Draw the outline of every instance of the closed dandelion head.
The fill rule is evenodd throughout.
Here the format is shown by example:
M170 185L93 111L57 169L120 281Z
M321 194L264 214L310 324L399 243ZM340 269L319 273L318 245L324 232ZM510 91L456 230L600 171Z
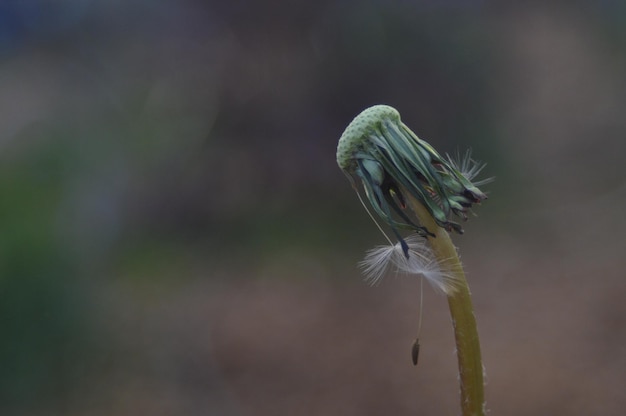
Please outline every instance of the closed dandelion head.
M449 295L455 292L459 283L458 278L447 270L447 265L439 263L426 243L426 240L416 235L412 235L405 239L408 249L406 255L400 243L379 246L367 251L366 256L359 264L363 271L366 281L373 285L378 283L391 268L397 274L423 276L436 290Z
M416 216L405 208L409 194L422 204L432 216L438 225L448 231L463 232L462 227L450 218L455 215L465 220L472 207L488 197L476 186L486 182L472 182L483 166L474 162L469 152L458 163L443 157L425 141L420 139L401 121L399 113L392 107L384 105L376 105L365 110L350 123L340 138L337 149L337 163L344 172L362 184L366 197L375 213L389 225L400 242L406 258L407 247L397 229L411 229L423 236L433 235L431 231L422 226Z

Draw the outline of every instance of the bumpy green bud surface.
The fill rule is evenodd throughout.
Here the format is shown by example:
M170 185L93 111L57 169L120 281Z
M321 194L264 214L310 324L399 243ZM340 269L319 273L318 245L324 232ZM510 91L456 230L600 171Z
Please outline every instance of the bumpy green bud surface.
M400 114L392 107L385 105L376 105L363 111L349 124L340 138L337 149L336 158L340 168L349 172L353 173L355 167L354 158L359 151L363 150L367 143L367 138L380 132L381 128L381 122L387 118L400 123Z

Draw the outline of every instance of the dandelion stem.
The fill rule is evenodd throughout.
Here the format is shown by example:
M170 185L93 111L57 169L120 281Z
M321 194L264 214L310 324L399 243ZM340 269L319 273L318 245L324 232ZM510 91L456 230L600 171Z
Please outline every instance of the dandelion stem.
M448 266L450 273L454 273L458 279L459 285L456 291L448 296L448 302L454 329L459 370L462 416L484 416L484 394L483 371L478 333L468 284L455 247L452 242L448 233L443 228L439 227L427 209L415 198L410 193L406 192L409 204L420 220L422 226L426 227L436 237L427 237L433 251L439 262Z

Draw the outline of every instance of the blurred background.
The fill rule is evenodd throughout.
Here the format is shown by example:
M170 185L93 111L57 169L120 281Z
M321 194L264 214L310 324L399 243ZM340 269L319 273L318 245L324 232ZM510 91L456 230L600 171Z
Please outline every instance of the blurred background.
M626 6L617 1L490 5L480 1L201 1L5 0L0 5L0 414L5 415L454 415L460 413L454 342L445 298L425 287L420 363L414 368L409 357L418 322L419 281L391 276L376 288L365 285L356 264L368 249L384 242L335 162L336 142L351 119L369 105L384 103L398 108L406 124L440 151L452 153L470 148L496 182L485 187L490 197L454 239L460 249L473 293L487 377L487 407L492 415L619 415L626 409L626 290L625 279L626 140Z

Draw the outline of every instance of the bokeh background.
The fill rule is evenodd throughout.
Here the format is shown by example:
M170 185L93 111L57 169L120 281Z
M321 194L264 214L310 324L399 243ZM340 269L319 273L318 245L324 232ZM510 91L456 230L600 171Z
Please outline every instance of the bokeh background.
M472 148L474 157L487 163L484 175L498 178L487 187L490 197L466 225L466 234L455 237L472 286L487 376L487 406L492 415L622 415L626 410L625 160L626 141L626 6L618 1L491 5L480 1L203 1L5 0L0 5L0 409L1 415L456 415L459 411L454 343L445 298L425 288L420 364L412 366L409 354L418 323L419 281L391 276L376 288L365 285L356 266L366 249L384 242L334 161L337 140L351 119L369 105L384 103L395 106L412 129L444 153Z

